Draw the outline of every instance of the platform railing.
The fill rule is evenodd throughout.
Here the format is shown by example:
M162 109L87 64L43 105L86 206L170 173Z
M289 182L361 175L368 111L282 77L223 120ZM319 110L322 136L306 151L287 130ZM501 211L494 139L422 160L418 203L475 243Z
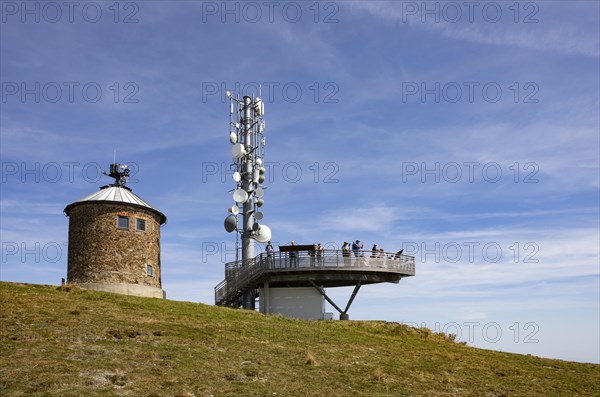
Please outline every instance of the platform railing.
M406 255L399 255L395 253L366 251L362 252L345 252L341 250L324 250L320 251L302 251L263 253L254 258L244 261L236 261L225 264L226 278L215 287L215 303L219 305L236 296L241 294L242 290L261 277L264 273L330 270L377 271L392 272L409 276L415 276L415 257Z

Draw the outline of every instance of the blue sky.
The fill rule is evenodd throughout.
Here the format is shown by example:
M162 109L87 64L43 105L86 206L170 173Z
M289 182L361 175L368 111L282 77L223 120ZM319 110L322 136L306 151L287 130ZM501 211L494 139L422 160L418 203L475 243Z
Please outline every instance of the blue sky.
M61 2L2 2L0 31L1 57L1 281L56 284L66 275L68 219L61 213L65 206L109 182L97 176L97 165L107 169L116 148L118 160L135 170L129 187L168 216L168 224L162 228L162 285L171 299L213 303L213 287L224 278L223 260L233 260L234 238L222 229L227 207L232 206L226 89L252 95L260 84L266 105L268 186L263 209L275 242L326 243L331 247L356 238L392 251L402 248L416 256L417 276L392 284L363 287L350 312L351 318L399 321L460 334L461 339L479 347L578 361L599 362L599 154L599 6L597 2L473 2L472 9L460 2L250 2L149 1L76 3L71 10ZM350 289L329 290L337 300L346 301Z

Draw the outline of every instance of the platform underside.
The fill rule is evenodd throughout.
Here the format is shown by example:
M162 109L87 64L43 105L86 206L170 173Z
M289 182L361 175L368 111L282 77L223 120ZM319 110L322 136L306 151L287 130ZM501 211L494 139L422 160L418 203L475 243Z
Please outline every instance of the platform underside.
M366 271L358 269L352 269L338 270L324 269L315 271L299 269L291 271L289 270L282 272L269 272L264 274L264 277L257 281L257 286L266 281L273 287L295 287L312 286L311 281L324 288L354 286L360 281L362 285L385 282L394 283L398 283L403 276L395 272L379 271Z

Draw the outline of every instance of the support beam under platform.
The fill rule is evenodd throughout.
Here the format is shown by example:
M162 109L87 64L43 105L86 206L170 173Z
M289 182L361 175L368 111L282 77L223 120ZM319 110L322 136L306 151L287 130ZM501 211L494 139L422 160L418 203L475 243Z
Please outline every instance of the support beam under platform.
M319 291L324 298L340 313L340 320L349 320L349 316L347 313L361 286L360 280L356 285L353 291L344 311L341 310L330 297L329 298L323 288L319 286L312 281L310 281L313 287Z
M347 313L357 294L361 286L361 282L359 280L353 291L350 298L344 311L344 313Z

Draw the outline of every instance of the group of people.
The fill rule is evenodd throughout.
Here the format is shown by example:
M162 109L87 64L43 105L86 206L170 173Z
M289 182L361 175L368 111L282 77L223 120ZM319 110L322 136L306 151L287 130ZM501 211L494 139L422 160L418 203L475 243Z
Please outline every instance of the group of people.
M351 246L346 240L343 244L342 247L342 256L347 257L349 257L351 251L353 252L355 257L359 257L364 256L364 243L359 240L354 241Z
M355 240L351 245L346 241L342 244L342 256L346 257L350 257L352 252L355 257L364 257L364 243L359 240ZM386 254L383 248L378 248L376 243L372 246L370 258L379 258L383 259L387 257L391 259L400 259L403 253L403 249L399 251L394 254Z
M356 240L351 244L346 241L342 244L341 251L345 261L349 261L352 254L357 258L365 258L364 244L361 240ZM370 258L385 259L393 259L400 260L404 250L402 249L394 254L385 252L383 248L378 248L377 244L374 244L371 250ZM313 243L313 250L307 251L311 259L311 266L316 259L319 264L322 263L325 249L321 243ZM289 251L289 256L292 265L298 265L298 251ZM270 240L266 247L266 253L269 258L273 258L274 249ZM294 246L297 245L293 240L289 245Z

